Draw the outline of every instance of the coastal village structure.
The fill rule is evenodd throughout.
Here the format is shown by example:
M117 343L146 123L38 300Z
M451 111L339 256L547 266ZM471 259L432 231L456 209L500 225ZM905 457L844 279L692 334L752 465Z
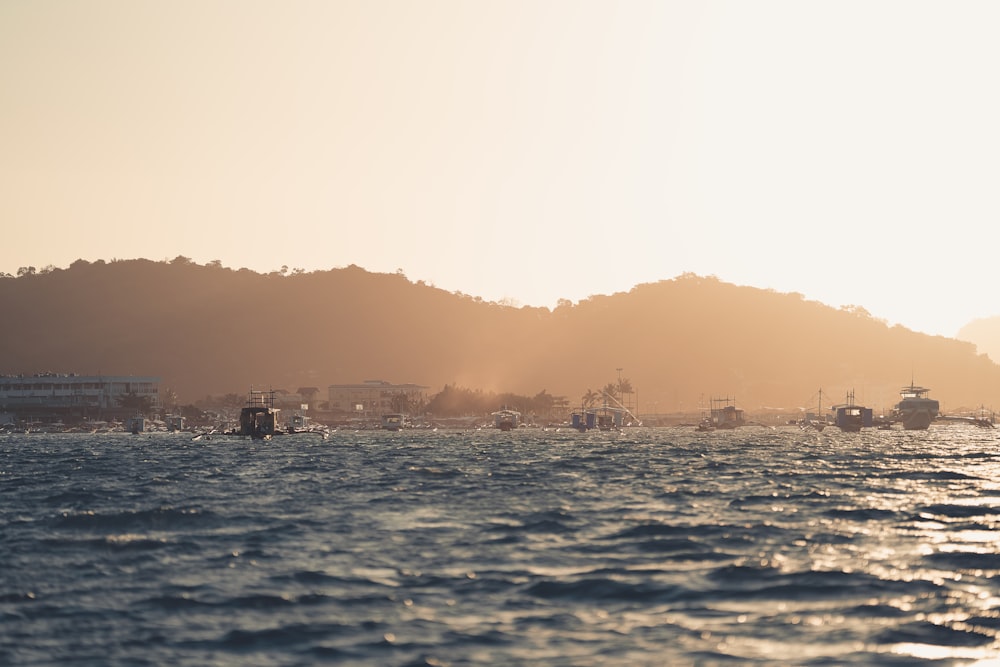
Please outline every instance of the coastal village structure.
M357 417L368 419L378 419L382 414L397 413L404 413L423 402L428 387L412 384L394 384L380 380L368 380L358 384L338 384L328 386L329 406L331 411L351 414Z
M43 373L31 375L0 376L0 413L21 415L30 414L75 415L97 418L122 414L129 410L122 407L120 398L131 395L148 400L150 407L159 408L159 377L119 376L87 376L72 374Z

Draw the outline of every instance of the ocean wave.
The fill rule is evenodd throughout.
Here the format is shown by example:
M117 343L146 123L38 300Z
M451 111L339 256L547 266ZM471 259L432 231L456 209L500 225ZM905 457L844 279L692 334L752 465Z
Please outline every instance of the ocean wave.
M925 480L930 481L941 480L945 481L950 480L977 480L981 479L980 477L960 472L949 470L939 470L935 471L919 470L908 470L894 472L884 475L888 479Z
M192 446L186 438L26 437L0 452L0 504L6 512L0 522L0 660L12 664L311 664L329 662L371 667L429 664L547 664L559 666L698 664L776 665L961 664L961 660L1000 658L1000 617L990 596L1000 565L990 541L1000 504L991 434L967 438L962 429L935 429L916 435L886 432L804 438L797 429L752 429L695 436L690 429L666 428L607 435L545 432L335 433L328 442L279 437L265 444L219 438Z
M969 627L964 623L959 627L925 621L918 621L904 624L900 626L883 630L876 634L873 639L878 644L919 644L950 647L978 647L993 643L998 639L993 633L976 630Z
M875 574L834 570L815 570L787 572L775 566L750 564L724 566L709 573L708 578L718 584L720 594L744 598L796 600L826 598L852 598L860 594L901 592L918 593L936 593L941 587L931 582L883 578Z
M1000 516L1000 506L986 506L975 504L934 504L919 507L914 510L919 517L927 516L953 518L990 517Z
M290 624L253 630L245 629L232 629L214 643L229 649L247 650L252 649L268 649L328 639L357 631L355 627L334 623L294 623Z
M664 602L677 599L687 591L679 585L661 585L646 581L630 582L598 577L588 577L570 581L550 580L536 582L525 588L528 595L550 600L597 601L654 602Z
M150 529L154 528L164 530L190 526L215 521L216 517L212 512L193 508L158 507L154 509L107 512L97 512L92 510L67 512L62 512L52 523L54 528L68 530L104 530L125 532L129 529Z
M862 522L871 521L886 521L901 520L906 518L910 515L893 510L874 508L833 508L823 511L824 515L832 518L843 519Z
M1000 553L985 553L965 551L939 551L924 556L923 561L936 568L960 572L975 572L984 571L996 573L1000 571Z

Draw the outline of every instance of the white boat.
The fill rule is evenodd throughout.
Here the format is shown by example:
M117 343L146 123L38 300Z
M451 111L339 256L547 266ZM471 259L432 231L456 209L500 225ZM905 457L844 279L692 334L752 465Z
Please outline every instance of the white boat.
M938 401L925 397L930 389L914 385L911 380L911 385L900 390L901 401L895 405L892 418L902 423L904 430L926 430L934 419L939 415L940 406Z
M402 413L389 413L381 415L381 428L390 431L399 431L404 427L405 417Z
M521 417L521 413L514 410L509 409L505 407L493 413L495 427L502 431L509 431L515 429L520 425Z

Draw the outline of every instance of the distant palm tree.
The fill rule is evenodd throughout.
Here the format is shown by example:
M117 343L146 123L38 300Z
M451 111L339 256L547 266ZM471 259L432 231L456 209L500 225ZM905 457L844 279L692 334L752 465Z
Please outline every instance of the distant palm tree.
M625 395L633 393L634 390L629 379L623 377L618 383L617 388L619 397L624 397Z
M600 396L601 395L590 389L589 388L582 398L583 406L584 408L591 407L595 403Z
M532 411L539 414L548 415L551 413L555 401L555 397L547 393L547 391L543 389L530 401Z
M631 401L626 401L626 396L633 394L634 390L629 379L623 378L618 381L618 388L619 400L624 404L631 404Z

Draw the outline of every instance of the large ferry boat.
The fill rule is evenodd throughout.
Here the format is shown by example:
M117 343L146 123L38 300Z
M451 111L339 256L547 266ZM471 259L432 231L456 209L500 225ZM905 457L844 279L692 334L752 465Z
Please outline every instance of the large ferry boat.
M925 396L930 390L926 388L914 385L911 380L911 385L900 390L901 401L895 405L893 415L894 419L902 423L904 430L924 430L928 428L933 419L938 416L940 407L938 401Z

